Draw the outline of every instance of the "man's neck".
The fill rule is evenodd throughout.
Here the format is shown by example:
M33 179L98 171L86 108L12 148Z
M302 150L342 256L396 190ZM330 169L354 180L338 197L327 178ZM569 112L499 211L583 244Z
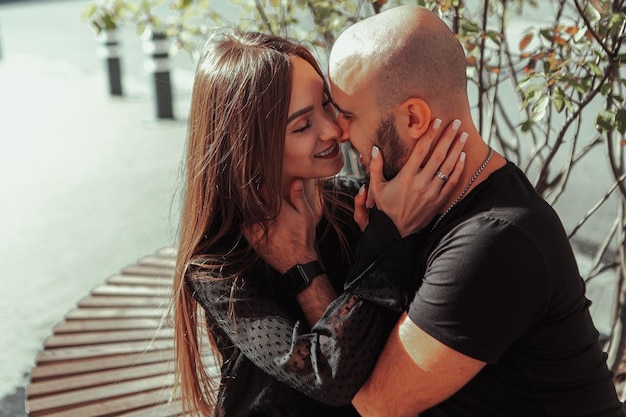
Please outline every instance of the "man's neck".
M465 192L463 191L485 162L489 153L489 147L480 138L480 142L473 142L477 145L466 146L466 159L465 166L458 182L449 197L440 209L440 213L445 212L461 195L461 199L465 198L473 189L488 178L490 174L504 166L507 162L502 156L494 151L491 158Z

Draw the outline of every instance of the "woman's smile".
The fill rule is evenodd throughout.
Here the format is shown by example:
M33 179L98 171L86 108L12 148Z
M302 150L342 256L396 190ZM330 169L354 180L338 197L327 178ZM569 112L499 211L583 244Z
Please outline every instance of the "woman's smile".
M340 147L338 142L334 142L334 144L322 152L319 153L314 155L315 158L331 159L335 157L339 154L340 151Z

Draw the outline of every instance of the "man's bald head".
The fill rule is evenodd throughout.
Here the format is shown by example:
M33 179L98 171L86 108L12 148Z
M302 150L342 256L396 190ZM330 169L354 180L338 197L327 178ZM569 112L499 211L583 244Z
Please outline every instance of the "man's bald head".
M361 21L348 28L337 40L331 52L329 62L329 75L335 85L349 95L357 94L365 88L377 90L377 104L380 110L384 112L412 97L420 98L427 102L435 113L452 110L459 105L466 106L467 98L465 69L466 65L463 49L454 35L442 20L428 9L417 6L399 6Z

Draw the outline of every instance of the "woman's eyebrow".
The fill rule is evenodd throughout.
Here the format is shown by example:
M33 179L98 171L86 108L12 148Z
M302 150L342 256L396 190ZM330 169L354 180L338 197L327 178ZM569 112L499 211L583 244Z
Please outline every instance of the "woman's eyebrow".
M309 112L313 110L313 106L311 105L312 106L307 106L307 107L297 111L293 113L288 117L287 122L288 123L289 123L296 118L301 115Z

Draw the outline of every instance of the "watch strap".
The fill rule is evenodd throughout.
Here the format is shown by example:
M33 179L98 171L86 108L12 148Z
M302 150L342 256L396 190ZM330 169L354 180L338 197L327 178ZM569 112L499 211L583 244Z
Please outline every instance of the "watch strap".
M296 295L306 288L315 277L326 272L320 262L316 260L305 264L297 264L288 270L283 274L285 286L287 291L290 295Z

